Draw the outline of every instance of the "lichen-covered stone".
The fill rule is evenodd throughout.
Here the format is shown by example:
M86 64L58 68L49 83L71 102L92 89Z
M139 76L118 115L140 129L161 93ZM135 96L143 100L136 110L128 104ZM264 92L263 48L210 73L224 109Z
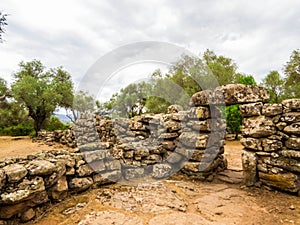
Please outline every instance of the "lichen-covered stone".
M262 111L263 104L260 102L256 103L254 103L244 104L239 106L240 111L243 117L256 116L257 116L261 115Z
M82 155L84 159L87 163L90 163L96 160L101 160L107 157L107 152L104 150L98 150L94 151L91 151L83 152Z
M5 186L6 182L6 175L4 170L2 169L0 169L0 190Z
M283 109L282 104L264 104L264 106L262 108L262 114L266 116L274 116L282 113L283 111Z
M42 192L37 192L31 195L29 200L23 201L22 202L10 205L2 205L1 207L0 214L0 218L4 219L8 219L18 215L24 213L28 208L33 207L46 202L48 201L48 196L46 191L40 191Z
M27 174L28 172L26 168L22 165L18 164L10 164L12 165L5 166L3 169L7 177L8 182L12 183L17 182L24 178Z
M276 174L259 172L260 181L265 184L269 186L274 187L280 189L284 191L294 192L298 192L300 188L299 189L298 180L298 176L292 173L282 173Z
M95 174L93 177L94 183L98 185L108 184L111 183L118 182L121 178L122 175L120 170L116 170L114 171L110 171L103 173L99 174Z
M300 99L289 99L287 100L283 100L282 103L285 114L287 112L296 111L300 111Z
M270 152L277 151L281 149L282 149L283 145L283 143L281 141L272 139L267 139L267 138L262 140L262 146L264 151Z
M202 107L198 106L200 107L192 107L189 112L188 114L188 118L193 119L201 119L201 120L210 118L211 116L210 109L207 107Z
M4 204L16 204L16 203L30 199L34 194L45 190L44 182L42 178L40 177L35 177L34 179L30 180L25 179L19 184L17 189L12 191L13 192L5 192L1 194L1 203Z
M296 158L300 159L300 151L292 150L282 150L281 153L284 157L292 158Z
M289 134L291 134L300 135L300 122L296 123L294 123L290 125L285 127L284 129L284 133L285 132Z
M300 150L300 137L290 137L285 143L287 147L288 148L298 150Z
M131 180L140 178L144 176L144 168L127 168L129 169L125 169L124 172L124 178L127 180Z
M271 136L271 135L275 134L276 130L275 124L273 122L270 118L263 116L259 116L255 117L245 118L243 120L242 133L243 135L256 138Z
M289 113L284 113L281 117L281 121L284 122L291 123L295 123L300 122L300 112L287 112Z
M244 182L246 186L253 186L256 182L258 178L257 177L257 158L256 153L247 151L242 151L242 163L244 175Z
M66 177L67 176L61 176L53 187L52 186L50 190L50 194L52 198L52 199L56 200L60 200L64 199L67 195L68 191L68 183Z
M155 164L153 167L152 177L155 179L159 179L166 178L171 176L173 169L172 171L172 166L168 164L164 163L165 164Z
M300 172L300 165L296 159L279 156L280 157L262 157L263 162L269 165L282 168L289 171L296 172Z
M30 162L24 167L26 167L30 175L46 175L50 174L54 172L56 168L56 166L55 164L50 162L46 160L34 160Z
M242 138L240 141L240 142L246 149L250 149L256 151L261 151L263 150L261 140L257 138Z
M183 107L179 105L170 105L167 109L167 113L169 114L174 113L178 113L179 111L183 111Z
M22 213L21 218L20 216L21 222L27 222L34 218L35 216L35 211L31 208L29 208L29 209Z
M236 104L245 103L266 102L269 101L270 95L267 89L263 87L239 84L227 84L229 85L224 85L216 88L216 90L220 91L222 92L224 96L224 100L226 105Z
M74 178L70 179L69 184L69 186L73 191L78 192L83 191L89 188L93 185L93 179L89 177L86 177L82 178Z
M92 174L94 171L89 164L84 164L86 165L81 165L76 171L77 175L80 177L88 176Z

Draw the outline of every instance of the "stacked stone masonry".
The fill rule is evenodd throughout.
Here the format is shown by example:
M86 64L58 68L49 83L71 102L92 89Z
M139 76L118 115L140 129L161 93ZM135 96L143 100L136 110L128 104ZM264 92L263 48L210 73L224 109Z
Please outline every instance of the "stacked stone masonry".
M216 173L226 168L226 160L223 155L224 151L224 137L226 125L220 109L225 105L240 104L240 109L243 115L242 143L244 147L242 158L246 185L250 186L258 182L286 191L297 193L300 188L300 99L287 100L279 104L268 104L269 94L267 90L261 87L240 85L227 85L219 87L212 91L204 91L194 94L191 99L189 111L182 111L182 107L175 105L169 107L167 114L147 114L131 118L106 119L99 116L89 115L83 115L70 130L51 133L42 133L41 137L48 143L55 141L73 147L77 146L73 152L65 151L49 151L27 156L26 158L11 158L0 162L0 220L8 221L12 219L25 222L33 218L51 202L60 201L71 194L114 182L124 182L124 183L164 179L179 171L183 172L193 178L211 181Z

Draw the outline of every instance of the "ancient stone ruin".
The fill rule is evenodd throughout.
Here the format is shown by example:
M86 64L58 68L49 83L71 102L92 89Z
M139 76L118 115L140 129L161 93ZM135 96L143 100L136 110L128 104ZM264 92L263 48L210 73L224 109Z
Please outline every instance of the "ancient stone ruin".
M293 193L300 193L300 99L287 100L280 104L268 104L269 94L266 89L256 86L234 85L225 85L212 90L197 93L192 96L189 110L183 112L180 106L170 106L167 114L146 114L129 119L125 118L107 119L93 115L83 115L72 129L65 131L57 131L53 133L42 133L41 137L47 142L59 142L70 147L76 147L74 152L64 151L49 151L27 156L26 158L9 158L0 163L0 221L15 219L25 222L31 219L51 202L60 201L70 194L75 193L114 182L134 183L164 179L179 171L186 174L194 179L212 181L216 173L226 169L226 160L224 156L224 139L226 124L220 109L223 105L239 104L243 116L242 143L244 147L242 156L245 184L250 187L257 182Z

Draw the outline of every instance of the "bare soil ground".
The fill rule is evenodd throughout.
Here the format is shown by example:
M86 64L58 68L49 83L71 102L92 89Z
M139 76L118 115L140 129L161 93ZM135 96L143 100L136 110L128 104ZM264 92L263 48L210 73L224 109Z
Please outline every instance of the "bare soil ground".
M226 142L225 155L228 160L228 170L221 174L211 183L190 180L185 175L177 175L167 180L153 183L143 183L133 186L129 186L118 184L111 185L88 191L68 198L64 201L56 204L49 208L46 213L35 221L27 223L27 225L39 224L46 225L59 224L63 225L78 224L82 225L133 224L147 224L151 225L162 224L169 225L174 224L179 225L184 224L221 225L219 224L231 225L235 224L242 225L255 225L300 224L300 204L299 197L259 187L245 188L240 182L242 178L241 161L240 156L242 147L239 142ZM49 146L39 143L34 143L28 138L22 138L0 137L0 160L11 156L22 156L43 150L68 149L61 146Z

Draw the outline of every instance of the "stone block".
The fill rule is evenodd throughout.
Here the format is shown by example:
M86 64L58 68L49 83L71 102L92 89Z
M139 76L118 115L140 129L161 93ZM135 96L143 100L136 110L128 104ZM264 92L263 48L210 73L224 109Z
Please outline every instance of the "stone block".
M257 158L256 153L251 152L247 151L242 151L242 162L244 177L244 182L246 186L253 186L256 182L258 178L257 175Z
M262 109L262 114L266 116L275 116L281 114L283 112L283 108L282 104L264 104L263 108Z
M258 116L256 117L244 118L243 121L242 129L242 133L245 137L246 136L257 138L265 137L270 136L276 133L276 129L275 125L271 119L267 117L263 116Z
M240 111L243 117L258 116L260 116L262 114L262 110L263 104L260 102L256 103L254 103L244 104L239 106Z
M28 172L26 168L22 165L18 164L12 164L4 167L2 171L2 182L0 182L0 183L4 182L4 174L6 174L8 182L10 183L14 183L19 181L24 178L27 174ZM0 174L1 176L1 172Z

